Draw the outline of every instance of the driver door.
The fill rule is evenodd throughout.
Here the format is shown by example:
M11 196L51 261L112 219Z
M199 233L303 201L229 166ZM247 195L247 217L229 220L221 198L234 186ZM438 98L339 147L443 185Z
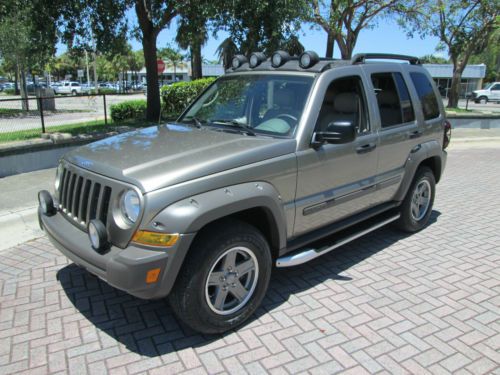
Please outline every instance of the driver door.
M354 122L357 127L357 138L352 142L344 144L324 144L317 148L310 147L297 153L298 170L296 204L296 217L294 229L294 237L342 219L368 208L374 204L373 193L375 189L375 181L378 159L378 135L370 126L368 105L366 100L367 94L365 81L359 69L356 74L344 74L332 72L334 78L329 81L323 95L323 100L316 124L315 131L322 130L322 119L328 116L329 120Z

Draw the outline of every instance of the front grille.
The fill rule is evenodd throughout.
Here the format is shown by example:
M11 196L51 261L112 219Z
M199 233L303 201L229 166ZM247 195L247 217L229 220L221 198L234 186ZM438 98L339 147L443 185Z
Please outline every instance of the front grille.
M76 224L84 229L92 219L100 219L106 226L107 222L109 204L112 190L111 187L80 174L74 171L64 168L62 173L59 194L59 207L62 212Z

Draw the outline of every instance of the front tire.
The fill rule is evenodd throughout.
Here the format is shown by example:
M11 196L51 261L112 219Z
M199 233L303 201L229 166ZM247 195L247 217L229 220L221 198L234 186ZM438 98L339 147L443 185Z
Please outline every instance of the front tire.
M400 217L396 224L398 228L406 232L412 233L420 230L425 227L428 222L431 215L435 194L435 177L431 169L425 166L419 168L401 206Z
M245 222L234 221L225 221L212 225L197 237L179 274L175 285L169 297L170 304L177 317L187 325L198 332L209 334L224 332L238 326L248 319L257 309L265 295L269 283L272 265L271 255L268 243L262 234L254 227Z
M488 102L488 98L486 96L482 96L478 98L478 102L481 104L487 104Z

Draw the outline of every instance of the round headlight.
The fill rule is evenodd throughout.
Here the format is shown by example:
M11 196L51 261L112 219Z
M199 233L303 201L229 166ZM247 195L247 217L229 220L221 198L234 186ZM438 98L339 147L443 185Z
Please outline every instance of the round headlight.
M235 69L239 68L242 65L246 62L247 62L247 58L243 55L236 55L232 60L232 68Z
M56 168L56 174L54 183L55 191L58 191L59 189L63 173L63 166L61 163L58 166L57 170Z
M261 64L262 62L266 60L266 56L261 52L254 52L256 53L252 53L250 57L249 64L251 68L254 68Z
M299 59L299 64L301 68L306 69L311 67L316 64L319 60L319 56L313 51L307 51L303 53L302 53Z
M139 216L140 212L140 199L137 193L133 190L129 190L124 193L121 199L121 203L120 205L121 211L123 215L129 222L134 223L136 222Z
M285 51L277 51L272 55L271 62L273 67L275 68L279 67L285 63L290 59L290 55Z

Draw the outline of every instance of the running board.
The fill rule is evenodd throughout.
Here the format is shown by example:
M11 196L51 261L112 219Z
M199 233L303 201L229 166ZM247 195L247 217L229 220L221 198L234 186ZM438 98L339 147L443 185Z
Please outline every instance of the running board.
M348 236L331 245L319 249L307 248L298 252L278 258L276 262L276 267L282 268L285 267L290 267L302 264L312 260L348 243L390 223L400 218L400 214L391 217L369 227L361 231Z

